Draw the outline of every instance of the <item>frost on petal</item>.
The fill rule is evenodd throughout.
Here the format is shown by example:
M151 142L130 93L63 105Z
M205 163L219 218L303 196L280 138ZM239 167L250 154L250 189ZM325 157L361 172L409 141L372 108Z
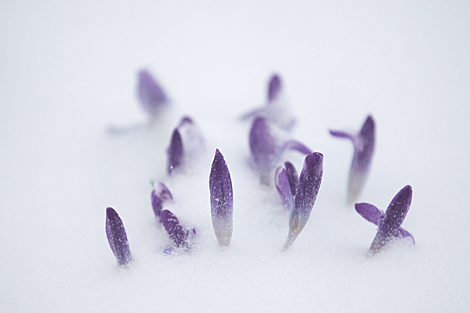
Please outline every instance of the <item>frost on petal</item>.
M269 184L269 180L272 179L270 175L271 171L275 166L278 159L278 153L275 141L271 134L270 126L268 120L264 117L257 117L253 122L249 137L250 148L253 158L261 177L261 182L265 184Z
M383 214L378 208L371 204L367 203L356 203L355 206L356 211L364 218L368 221L378 226L383 218Z
M132 259L128 241L125 229L121 219L116 211L113 208L109 207L106 210L106 233L108 241L112 251L115 256L119 265L124 265L128 264Z
M219 243L224 246L228 246L231 240L233 229L233 193L230 173L223 156L217 148L211 168L209 183L212 221L216 237Z
M284 162L285 166L286 172L291 190L292 195L295 196L298 187L299 179L297 172L293 164L289 162Z
M172 174L173 170L174 170L182 165L184 156L183 144L181 136L177 128L173 131L173 133L171 138L171 142L167 152L168 152L168 174Z
M267 98L268 96L268 104L276 100L277 100L278 97L281 91L281 86L282 88L280 77L276 74L274 74L270 79L268 85Z
M151 197L151 202L154 213L157 219L160 220L160 216L163 206L164 203L173 200L171 193L167 187L162 183L161 182L157 184L157 186L152 190Z
M141 70L138 74L138 84L137 91L138 97L142 106L150 115L154 116L158 114L162 107L166 105L168 101L167 97L163 90L152 75L146 70Z
M291 210L293 206L294 197L292 193L287 172L282 166L279 166L276 171L275 176L275 185L278 192L283 202L285 207L289 210Z
M353 142L354 148L354 155L350 170L348 184L348 202L351 203L355 201L360 193L366 181L370 168L374 151L375 143L375 124L373 118L369 115L367 118L358 134L350 134L346 132L330 130L330 134L336 137L347 138Z
M308 155L305 159L303 167L299 179L299 183L294 202L294 207L291 213L289 223L289 232L288 237L284 245L283 250L286 250L294 241L306 225L315 202L321 183L323 172L323 154L316 152L315 153Z
M170 237L177 247L187 248L188 231L180 225L178 219L173 213L168 210L163 210L161 213L161 220L164 227L166 231Z
M375 254L378 252L394 238L398 237L402 233L401 226L407 214L411 204L412 194L412 190L411 186L407 185L397 193L397 195L393 198L386 211L383 219L379 226L378 231L370 247L369 252L371 254ZM405 231L405 235L409 232Z

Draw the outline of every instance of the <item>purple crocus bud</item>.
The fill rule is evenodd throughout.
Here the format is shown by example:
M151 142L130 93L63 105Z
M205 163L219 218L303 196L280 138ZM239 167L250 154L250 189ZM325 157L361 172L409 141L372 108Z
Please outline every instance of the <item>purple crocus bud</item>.
M211 168L209 182L212 222L216 237L219 243L223 246L228 246L231 240L233 229L233 194L231 178L227 165L221 153L217 148Z
M293 164L289 162L285 162L286 173L289 181L289 183L291 190L293 196L295 196L298 186L299 180L297 172ZM306 154L312 154L310 153L312 152L308 153Z
M268 85L268 94L267 92L268 104L269 104L278 99L279 95L281 91L281 82L280 77L276 74L274 74L270 79Z
M261 181L264 184L269 184L270 180L272 179L271 172L279 162L284 152L289 149L298 151L305 154L311 154L312 152L309 148L297 141L293 140L288 140L280 146L272 134L271 126L268 119L264 117L257 117L254 121L250 131L249 140L251 153L255 164L260 175Z
M278 160L278 149L275 140L271 134L271 130L267 119L263 117L257 117L254 121L250 133L249 140L251 153L260 174L261 180L264 184L269 184L270 172L277 162Z
M173 200L171 193L169 190L163 183L159 182L156 187L152 190L151 195L151 202L154 213L157 219L160 220L160 216L163 206L164 203Z
M204 148L204 141L202 136L191 118L187 117L183 117L173 132L171 139L170 145L167 150L168 156L168 174L171 175L174 170L181 167L189 160Z
M187 247L187 243L186 241L188 237L188 231L180 225L178 219L173 213L168 210L163 210L161 213L161 220L164 227L170 237L177 247Z
M291 212L289 222L289 233L286 242L283 247L283 251L290 247L305 226L308 220L316 199L321 183L323 172L323 154L315 152L306 156L302 170L299 179L299 184L295 196L293 209Z
M412 190L411 186L407 185L397 193L389 205L381 221L380 221L377 233L369 249L369 254L373 255L379 252L390 242L395 238L411 236L414 243L414 238L408 232L400 228L407 214L411 204L412 194Z
M113 208L109 207L106 210L106 233L108 241L112 251L116 258L119 265L126 265L130 263L132 259L128 241L125 229L121 219L116 211Z
M348 202L353 203L361 192L366 180L370 169L375 143L375 124L373 118L369 115L367 118L358 134L353 134L342 131L338 131L330 130L330 134L336 137L347 138L351 140L354 146L354 154L352 164L350 169L348 185Z
M243 120L259 116L267 117L272 123L285 130L290 131L296 123L296 119L292 114L283 96L283 92L281 80L279 75L275 74L270 77L268 84L267 93L267 102L265 106L255 109L247 113L242 116L242 120Z
M294 202L294 194L292 194L292 192L287 172L285 168L282 167L284 166L279 166L276 171L275 176L275 185L278 192L280 196L284 203L284 206L289 210L291 210L293 206Z
M144 69L138 72L138 84L137 91L138 97L141 103L143 108L152 116L156 116L161 110L164 107L168 104L168 99L163 90L152 75L151 76L150 72Z
M167 151L168 153L168 174L171 175L174 169L175 169L181 166L183 162L184 153L183 148L183 144L181 136L178 130L178 128L176 128L173 132L170 145Z

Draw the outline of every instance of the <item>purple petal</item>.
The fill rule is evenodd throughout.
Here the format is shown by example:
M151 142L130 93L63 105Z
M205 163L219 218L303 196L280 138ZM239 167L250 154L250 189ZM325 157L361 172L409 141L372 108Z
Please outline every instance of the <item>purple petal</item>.
M268 86L268 103L270 103L276 100L278 97L281 91L281 81L279 76L277 75L273 75L270 79Z
M128 241L125 229L121 219L116 211L113 208L109 207L106 210L106 233L108 241L112 251L120 265L127 265L132 259Z
M181 166L183 162L184 153L183 149L183 145L180 133L179 132L176 128L173 132L170 145L168 149L168 174L170 174L171 175L173 170Z
M153 189L151 195L151 202L154 213L158 220L160 220L160 216L163 206L164 203L173 200L171 193L167 187L162 183L161 182L157 184L156 188Z
M392 200L386 211L383 219L380 225L376 236L370 247L369 252L372 254L379 252L385 245L399 234L400 234L400 227L404 220L407 214L411 204L412 194L412 190L411 186L407 185L397 193L397 194Z
M294 208L291 212L289 224L289 232L287 240L283 248L283 250L287 249L294 241L300 233L306 224L308 220L317 196L321 183L323 171L323 154L316 152L315 153L308 155L305 159L303 167L299 179L299 184L294 203Z
M413 236L407 231L401 228L398 231L399 237L404 238L408 238L408 237L412 240L413 244L415 244L415 240Z
M270 175L271 171L275 166L278 159L278 153L275 141L271 134L271 130L268 121L265 117L257 117L254 121L249 135L250 148L252 156L260 174L261 180L264 184L269 184L269 180L272 179Z
M228 167L221 153L217 148L211 168L209 183L212 221L215 234L219 243L224 246L228 246L231 240L233 229L233 196L232 183Z
M293 206L294 197L293 196L289 182L287 171L281 166L277 168L275 175L275 185L278 192L280 196L284 203L284 206L289 210L291 210Z
M307 147L298 141L294 140L287 140L289 141L285 142L280 151L281 151L280 154L281 154L286 150L290 149L291 150L295 150L304 154L312 154L312 151Z
M295 196L295 194L296 194L299 182L299 178L296 170L293 164L289 162L284 162L288 179L291 190L292 195Z
M356 203L355 206L356 211L363 217L368 221L378 226L383 218L383 214L378 208L371 204L367 203Z
M161 220L164 227L170 237L177 247L183 247L187 248L187 243L186 241L188 237L188 231L180 225L178 220L176 216L168 210L163 210L161 213Z
M168 100L163 90L152 76L147 70L141 70L138 74L138 91L137 89L138 96L143 108L152 115L157 115L161 108L167 104Z
M357 135L353 135L346 132L338 131L330 131L330 134L337 137L344 138L348 138L352 140L354 147L354 155L350 170L348 184L348 202L353 203L360 193L366 181L370 168L375 145L375 122L369 114L360 131Z

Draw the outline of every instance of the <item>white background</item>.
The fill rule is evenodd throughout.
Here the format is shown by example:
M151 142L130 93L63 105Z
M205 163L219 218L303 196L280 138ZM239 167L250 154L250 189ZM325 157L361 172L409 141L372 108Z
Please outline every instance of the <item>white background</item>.
M469 172L470 62L470 3L466 1L235 1L153 1L130 4L123 1L29 1L1 1L0 10L0 312L12 312L354 312L465 312L470 306ZM264 103L268 78L274 71L281 75L289 102L299 121L292 136L324 155L324 180L307 226L287 253L279 252L287 234L287 215L273 186L263 186L247 164L249 123L238 122L237 116ZM371 174L359 201L371 202L384 210L395 194L408 183L414 188L412 206L403 226L415 236L417 246L398 245L371 260L366 255L376 229L345 204L347 178L353 145L328 135L328 128L358 130L368 113L374 116L377 126L377 144ZM208 177L215 147L222 150L231 172L234 191L234 231L231 245L226 250L219 247L211 228ZM185 226L198 228L198 240L190 254L167 256L161 251L171 243L153 216L150 204L151 180L165 181L176 200L171 208ZM166 175L166 151L172 129L183 114L193 117L206 140L206 151L188 166L187 172L170 179ZM159 80L173 101L171 110L152 127L143 126L125 135L111 136L106 130L111 124L123 127L147 122L135 95L137 69L147 67ZM106 206L115 207L124 222L135 261L128 269L119 268L107 243L104 227ZM301 169L302 157L294 153L285 155Z

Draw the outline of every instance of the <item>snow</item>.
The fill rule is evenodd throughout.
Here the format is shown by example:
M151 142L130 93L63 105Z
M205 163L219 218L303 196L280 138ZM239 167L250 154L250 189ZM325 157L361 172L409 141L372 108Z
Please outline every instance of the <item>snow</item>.
M0 252L0 312L148 312L239 312L243 311L298 312L465 312L470 305L469 166L470 66L470 6L468 2L450 1L321 2L242 1L223 3L212 1L139 2L131 5L120 1L51 2L3 1L0 5L0 174ZM248 125L235 118L265 102L267 81L273 72L281 75L290 104L299 120L292 136L325 156L323 182L308 224L288 252L279 252L287 236L288 216L274 187L259 185L259 177L249 168ZM402 187L410 183L414 192L411 208L403 226L416 238L416 247L402 242L372 259L366 254L377 230L346 204L346 184L352 153L352 144L329 136L328 129L359 129L367 114L372 114L377 124L377 145L370 175L359 201L369 202L383 210ZM219 247L212 229L208 185L210 167L216 147L223 153L232 177L234 200L234 233L228 248ZM150 204L151 180L165 182L176 200L170 207L184 226L197 228L197 239L190 254L166 255L163 251L171 241L156 221ZM196 157L183 174L166 177L166 151L172 130L184 114L192 117L205 138L205 152ZM149 128L144 111L139 108L136 93L137 71L145 66L159 79L172 101L172 109ZM117 210L125 225L135 262L127 268L118 267L105 236L105 208L110 206ZM110 135L109 126L128 127L139 125L124 135ZM285 155L300 170L304 159L294 152Z

